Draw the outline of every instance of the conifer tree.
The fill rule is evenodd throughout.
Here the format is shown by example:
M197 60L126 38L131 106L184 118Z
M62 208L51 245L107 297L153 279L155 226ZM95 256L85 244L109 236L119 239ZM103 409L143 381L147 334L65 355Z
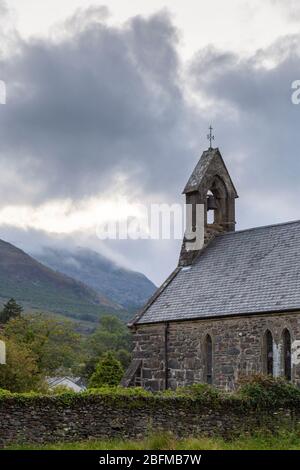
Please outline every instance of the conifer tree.
M98 364L95 371L92 375L89 382L89 388L95 388L105 386L114 386L119 385L124 372L123 368L121 364L115 357L112 352L108 352L103 355Z
M21 305L17 304L17 302L12 297L4 306L1 312L0 313L0 323L3 324L7 323L10 319L20 317L22 313L23 309Z

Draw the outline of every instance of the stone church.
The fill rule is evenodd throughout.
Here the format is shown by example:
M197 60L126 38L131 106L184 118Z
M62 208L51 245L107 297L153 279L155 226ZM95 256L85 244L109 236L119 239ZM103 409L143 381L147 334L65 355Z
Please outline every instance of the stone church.
M206 383L231 390L240 376L257 372L284 377L300 386L300 356L297 351L300 343L300 221L289 222L280 224L235 231L235 202L238 195L218 148L209 147L202 155L184 189L187 205L204 204L204 243L197 250L188 248L187 239L183 240L178 266L134 319L130 325L134 338L133 360L122 381L123 386L140 386L155 391L198 383Z

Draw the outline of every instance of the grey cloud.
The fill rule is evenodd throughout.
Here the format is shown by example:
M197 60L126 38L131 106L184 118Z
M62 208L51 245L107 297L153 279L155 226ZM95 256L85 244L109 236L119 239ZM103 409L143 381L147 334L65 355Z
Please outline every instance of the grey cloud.
M193 156L188 143L192 135L193 112L185 101L180 76L180 64L177 53L177 33L168 16L163 12L146 19L137 16L119 28L109 26L105 23L91 21L93 12L99 21L98 11L87 11L88 19L83 30L78 31L78 17L73 17L74 32L55 43L45 39L32 39L26 42L19 42L17 53L9 58L0 62L0 69L8 85L8 103L0 115L0 161L2 167L11 166L17 175L17 183L12 191L0 173L0 197L10 202L28 202L34 204L50 198L69 197L76 199L96 193L114 184L114 178L117 173L126 175L132 188L141 192L170 190L175 192L175 183L170 182L169 168Z
M66 32L70 33L71 35L75 32L81 32L92 24L102 23L111 16L108 8L104 5L96 6L98 5L92 5L84 9L79 7L72 16L66 19L64 23L53 28L56 29L56 33L59 33L61 28Z

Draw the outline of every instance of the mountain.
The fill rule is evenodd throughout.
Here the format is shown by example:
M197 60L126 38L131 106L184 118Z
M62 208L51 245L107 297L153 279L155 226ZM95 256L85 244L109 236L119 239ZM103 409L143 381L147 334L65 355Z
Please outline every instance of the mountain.
M10 243L0 240L0 302L3 303L12 296L27 309L38 309L43 311L52 312L68 316L79 320L92 321L97 321L100 315L104 313L114 313L120 316L124 315L128 317L128 312L125 312L120 306L81 282L61 273L53 271Z
M102 295L125 308L131 310L135 310L143 305L156 290L156 286L144 275L140 273L125 269L98 253L85 248L64 249L60 249L49 247L45 247L41 252L34 255L38 260L47 266L82 282L94 290L100 295Z

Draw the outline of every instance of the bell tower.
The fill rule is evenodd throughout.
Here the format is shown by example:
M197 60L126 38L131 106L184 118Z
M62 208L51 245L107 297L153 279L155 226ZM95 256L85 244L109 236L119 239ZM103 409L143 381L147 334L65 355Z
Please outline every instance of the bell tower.
M191 244L185 235L180 253L179 266L187 266L192 264L197 255L209 242L213 238L220 233L227 232L235 230L235 200L238 196L228 171L218 148L213 148L210 146L208 150L204 151L185 187L183 193L186 197L186 205L191 208L192 215L190 222L187 221L186 233L195 233L199 232L199 228L204 230L204 240L201 247L197 244ZM202 204L202 217L196 217L197 210ZM196 226L203 223L203 227ZM210 144L212 138L210 133Z

